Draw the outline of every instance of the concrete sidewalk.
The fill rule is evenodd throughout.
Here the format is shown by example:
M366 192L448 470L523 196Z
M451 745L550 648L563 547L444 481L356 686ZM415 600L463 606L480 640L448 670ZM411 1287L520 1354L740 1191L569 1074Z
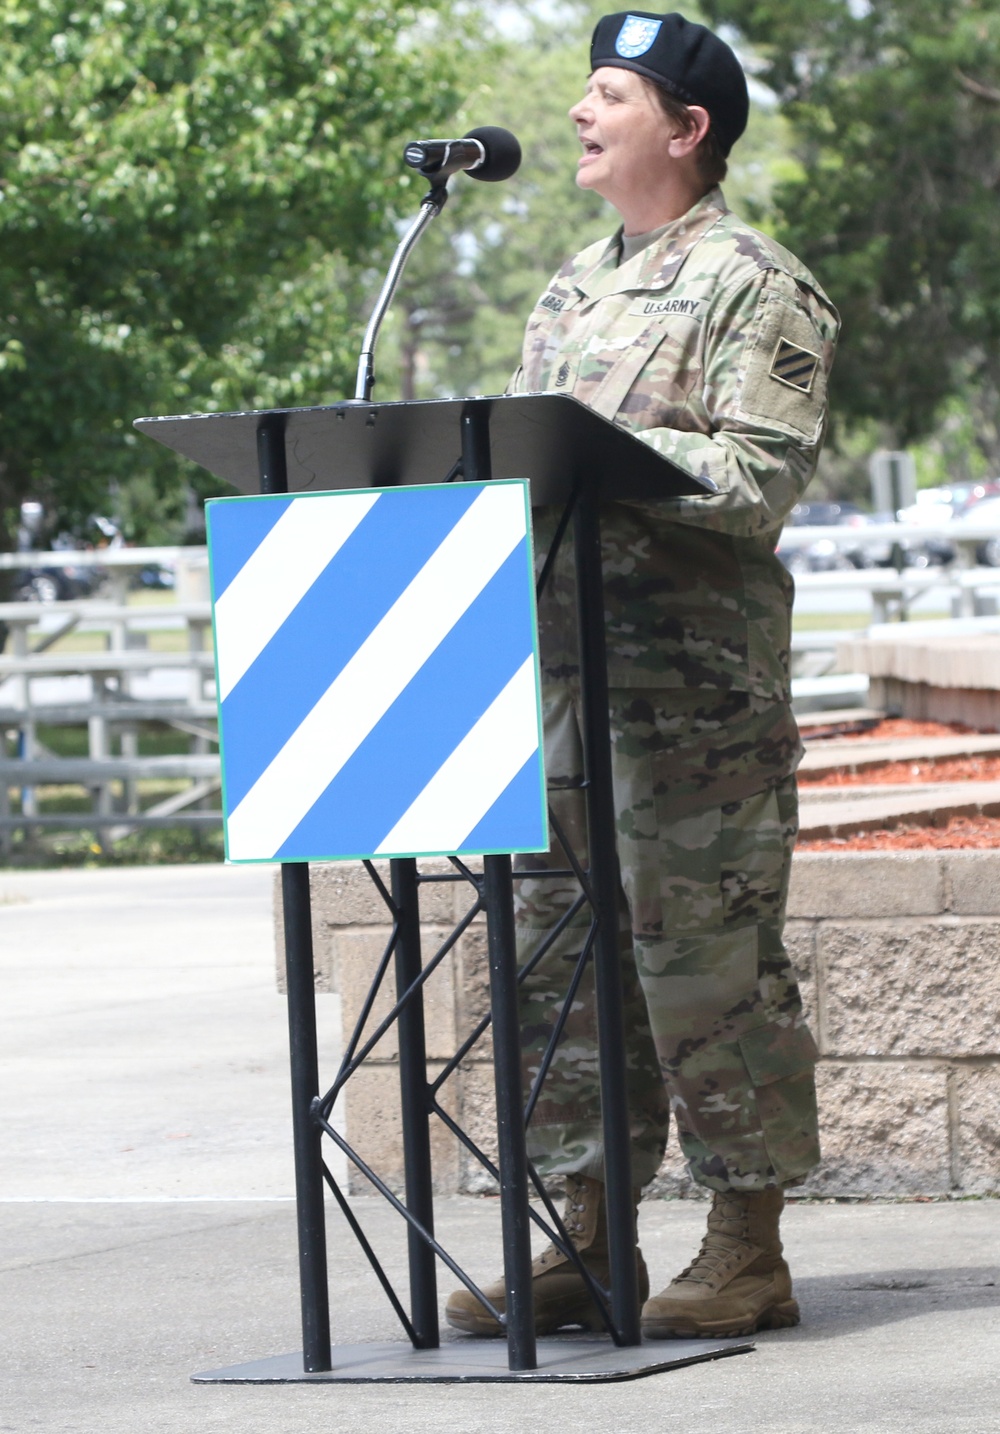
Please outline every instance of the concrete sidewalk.
M437 1431L486 1434L522 1427L599 1431L723 1428L757 1434L989 1434L1000 1429L1000 1202L794 1206L785 1218L786 1239L805 1319L799 1329L758 1336L756 1352L623 1384L591 1386L191 1386L191 1372L300 1348L283 1001L274 993L268 869L193 868L0 875L0 1151L0 1432L58 1434L272 1434ZM335 1213L330 1222L335 1337L342 1342L396 1338L395 1320ZM640 1232L655 1284L664 1282L698 1245L705 1206L681 1202L644 1206ZM440 1203L438 1229L457 1257L484 1278L498 1269L499 1225L496 1201L452 1199ZM391 1271L405 1287L405 1244L395 1216L378 1201L355 1202ZM336 1002L320 1000L325 1045L336 1046Z

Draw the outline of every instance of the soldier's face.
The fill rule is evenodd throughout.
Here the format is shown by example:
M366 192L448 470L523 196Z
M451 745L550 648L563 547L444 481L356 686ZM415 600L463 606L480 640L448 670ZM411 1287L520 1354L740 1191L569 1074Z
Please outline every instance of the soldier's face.
M655 191L677 164L669 148L677 131L639 75L631 71L610 66L596 69L590 77L584 97L569 111L584 151L578 163L576 185L593 190L621 210L629 208L638 197Z

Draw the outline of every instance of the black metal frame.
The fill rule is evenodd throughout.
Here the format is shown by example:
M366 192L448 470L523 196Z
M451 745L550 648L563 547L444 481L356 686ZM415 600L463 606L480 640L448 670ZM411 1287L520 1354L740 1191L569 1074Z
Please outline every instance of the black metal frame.
M370 1263L415 1350L435 1349L439 1343L435 1258L440 1259L494 1314L506 1331L510 1371L530 1371L537 1365L531 1289L530 1220L575 1263L590 1287L614 1345L625 1347L640 1343L618 930L618 867L614 831L597 492L578 485L567 506L539 581L539 591L548 583L557 551L572 522L579 610L589 868L581 867L553 816L554 830L569 858L570 870L513 873L510 856L487 856L482 877L455 858L453 875L420 875L414 859L392 860L389 890L370 861L366 867L392 918L391 934L332 1087L322 1096L319 1089L308 865L289 862L282 867L302 1312L304 1372L320 1373L332 1367L322 1187L327 1184ZM592 920L568 986L571 998L590 959L594 959L611 1273L610 1291L601 1288L575 1250L538 1173L526 1158L525 1129L561 1038L570 1000L565 1001L526 1103L522 1093L517 988L573 918L589 904ZM505 1311L498 1311L434 1237L429 1120L433 1113L500 1184L506 1297ZM401 1201L332 1124L333 1107L344 1085L392 1023L397 1021L406 1199ZM427 1078L422 999L424 984L478 914L487 916L491 1013L482 1019L432 1084ZM411 1311L406 1311L321 1154L324 1133L407 1222ZM498 1169L439 1102L441 1087L492 1023L499 1153ZM514 947L513 882L517 876L577 877L582 893L518 974ZM464 880L476 894L470 909L430 960L421 961L419 887L439 880ZM485 482L491 477L488 410L469 407L461 418L461 458L446 477ZM282 416L264 418L257 432L261 492L287 492ZM392 959L395 965L396 1003L375 1031L365 1037L365 1027ZM529 1207L529 1182L546 1210L548 1221Z

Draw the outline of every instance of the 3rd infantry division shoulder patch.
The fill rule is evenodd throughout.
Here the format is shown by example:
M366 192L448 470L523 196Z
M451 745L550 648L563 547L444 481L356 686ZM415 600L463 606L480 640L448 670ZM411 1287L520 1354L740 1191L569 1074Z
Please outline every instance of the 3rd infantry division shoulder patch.
M781 337L777 344L769 371L771 377L784 384L806 394L810 392L820 360L819 356Z

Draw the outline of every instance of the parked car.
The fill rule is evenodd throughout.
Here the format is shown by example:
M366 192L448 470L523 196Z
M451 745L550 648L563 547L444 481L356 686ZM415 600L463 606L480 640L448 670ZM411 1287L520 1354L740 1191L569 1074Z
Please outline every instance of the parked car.
M1000 495L983 497L966 508L953 519L954 528L959 532L963 526L995 525L997 531L995 536L991 536L977 544L975 551L976 561L986 566L1000 567Z
M948 508L952 517L957 517L984 498L1000 494L1000 480L983 480L975 482L962 482L922 489L917 492L915 508L927 505L938 508Z
M12 584L12 594L15 600L46 602L72 599L90 595L98 589L106 574L102 567L69 564L64 565L35 567L18 570ZM85 551L120 546L123 538L112 520L95 515L88 521L84 534L59 533L51 540L50 551ZM40 551L44 540L45 520L42 505L34 501L27 501L21 504L21 519L18 531L18 550L22 552Z
M865 545L852 546L839 543L832 539L819 539L804 547L778 544L777 554L790 572L817 572L869 567L880 561L881 547L876 550L880 556L873 557L870 548ZM793 527L811 526L847 526L858 528L868 526L873 520L852 502L817 501L796 504L789 515L788 524ZM885 543L886 556L891 546Z

